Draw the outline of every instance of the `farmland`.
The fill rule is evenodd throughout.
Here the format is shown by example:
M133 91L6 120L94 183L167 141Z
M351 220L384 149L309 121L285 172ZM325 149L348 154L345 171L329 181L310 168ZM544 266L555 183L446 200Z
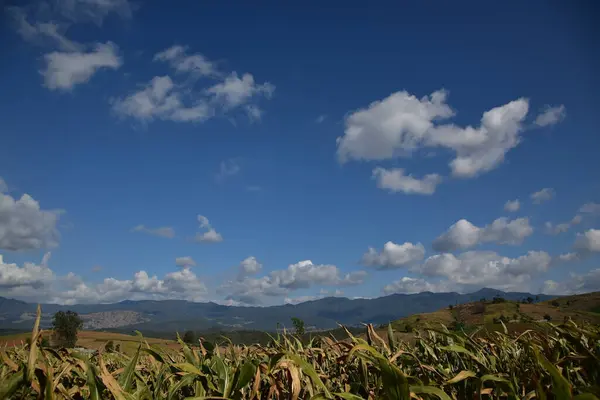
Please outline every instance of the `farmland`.
M40 347L41 333L36 323L32 332L32 344L5 348L0 354L0 398L150 399L217 398L246 399L410 399L464 399L468 398L517 399L547 398L562 399L596 399L600 394L600 332L597 326L586 322L576 323L572 319L560 324L530 322L531 326L543 325L543 329L511 334L500 321L501 331L490 331L485 335L467 334L462 331L450 330L443 325L413 332L411 342L397 340L392 323L381 336L370 324L364 337L354 336L347 331L348 340L337 341L325 336L316 336L306 344L291 335L276 335L268 345L237 346L232 344L222 347L206 341L191 347L179 340L177 352L169 350L173 343L132 337L133 353L101 351L91 356L64 349L58 350ZM92 345L108 338L83 333L80 340ZM111 334L111 340L123 340L123 335Z

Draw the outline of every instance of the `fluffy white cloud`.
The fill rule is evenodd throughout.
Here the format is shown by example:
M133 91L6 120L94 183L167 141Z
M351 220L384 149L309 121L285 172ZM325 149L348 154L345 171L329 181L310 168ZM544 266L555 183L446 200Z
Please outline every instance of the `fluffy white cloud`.
M85 83L97 72L102 69L117 69L122 65L122 61L117 52L117 46L110 42L103 44L97 44L93 51L85 52L81 51L63 52L56 51L45 55L46 69L40 72L44 78L46 87L52 90L70 90L78 84Z
M225 282L219 287L218 292L226 296L226 300L231 300L246 304L259 304L263 302L263 296L273 297L286 295L292 291L300 289L305 289L316 285L333 286L346 286L362 284L367 274L363 271L358 271L342 275L337 267L333 265L317 265L308 260L289 265L287 269L273 271L268 275L257 278L240 276L235 280Z
M596 252L600 252L600 229L591 229L581 234L580 232L577 236L574 246L574 248L583 253Z
M13 263L4 263L2 255L0 253L0 290L12 289L18 287L29 287L35 289L37 289L51 282L54 278L54 274L47 266L47 258L43 261L41 265L36 265L32 263L26 263L21 267L20 267Z
M505 203L504 208L505 211L514 212L518 211L520 208L520 203L518 199L511 201L510 200Z
M8 192L8 186L2 177L0 177L0 194L2 194Z
M258 262L258 260L253 256L249 256L241 262L239 266L240 270L240 274L241 273L245 275L250 275L258 273L262 268L262 264Z
M433 120L450 117L455 114L446 103L447 92L441 90L420 99L405 91L397 92L380 101L373 102L366 108L358 110L348 115L345 120L345 133L343 137L338 138L338 158L343 162L351 159L378 160L388 159L412 151L418 147L433 126Z
M452 124L440 124L439 121L454 116L454 111L446 103L447 91L441 90L419 99L405 91L397 92L382 100L371 103L367 108L360 109L348 115L345 121L345 136L338 138L338 156L341 162L351 159L379 160L388 159L407 154L420 147L444 147L452 150L457 154L450 164L454 176L465 178L473 177L496 167L504 160L505 154L519 143L524 120L528 112L528 100L522 98L492 109L484 113L479 127L462 127Z
M187 54L188 48L187 46L175 45L156 54L154 58L155 61L163 61L168 62L175 71L181 73L190 73L194 75L201 76L215 77L220 75L214 62L210 61L206 57L199 53L189 55Z
M270 98L276 86L269 83L257 84L251 74L246 73L241 78L234 72L224 78L214 63L200 54L188 54L186 46L176 45L155 54L154 60L168 63L175 71L176 76L180 78L177 84L170 75L156 76L140 89L127 96L111 100L115 114L125 117L130 117L146 123L156 119L178 122L203 122L215 116L220 112L227 113L242 106L251 121L259 121L263 112L255 102L260 96ZM202 88L198 87L199 78L218 79L222 82Z
M501 256L494 252L488 251L468 251L457 256L447 253L431 256L422 264L414 268L412 272L417 272L430 277L438 277L445 278L449 286L457 288L490 287L506 290L513 290L527 286L532 276L545 272L551 264L551 257L544 251L531 251L524 255L517 258L512 258Z
M600 268L589 271L583 274L571 274L569 278L562 282L558 282L551 280L545 281L541 293L562 295L588 293L591 292L600 291Z
M192 257L188 256L183 256L185 257L177 257L175 261L176 265L180 267L187 268L196 266L196 263Z
M544 188L540 190L531 194L530 197L533 203L536 204L540 204L547 201L551 199L555 196L555 192L554 189L550 188Z
M262 95L270 99L276 87L268 82L261 84L255 83L254 78L251 74L245 73L240 79L236 72L232 72L224 81L213 86L207 89L207 93L213 95L216 101L220 102L226 109L231 109L248 102L252 97Z
M156 276L151 276L144 270L136 272L131 279L121 280L113 278L105 278L102 282L95 284L86 283L82 278L72 273L62 276L57 276L47 265L49 254L47 254L40 265L25 263L21 268L15 264L4 263L0 254L0 296L4 296L34 302L47 302L61 304L94 303L112 303L127 300L143 300L150 299L154 300L181 299L193 301L206 300L207 289L204 283L188 268L168 273L161 279Z
M582 218L580 215L576 215L568 222L566 222L555 225L550 222L545 222L545 229L546 233L555 235L566 232L572 227L582 222Z
M215 243L222 242L223 238L221 234L216 231L211 225L207 217L198 214L197 218L201 228L206 229L206 232L199 232L195 235L194 240L201 243Z
M554 106L556 107L547 106L536 118L534 122L537 126L543 127L555 124L563 120L566 116L566 109L564 105Z
M214 110L208 103L203 100L199 100L194 103L189 105L185 105L182 99L183 95L181 88L176 87L170 76L156 76L146 85L138 91L122 99L113 100L113 109L118 115L132 117L144 122L148 122L157 119L179 122L201 122L211 118L214 114Z
M156 236L167 238L173 238L175 235L175 230L171 227L167 227L149 228L142 224L138 225L130 230L133 232L140 232L145 233Z
M219 170L215 177L217 181L221 182L230 177L238 174L241 169L238 163L233 159L225 160L220 163Z
M377 181L377 186L382 189L388 189L393 192L402 192L408 194L415 194L430 195L434 193L438 184L442 182L442 177L437 174L427 174L421 179L416 178L411 175L406 175L404 169L386 169L378 167L373 170L373 176Z
M443 292L450 291L446 283L431 283L421 278L404 277L385 286L384 285L383 292L387 295L396 293L409 294L418 293L427 291L434 292Z
M56 210L42 210L38 202L29 195L24 193L18 200L0 190L0 249L12 251L17 251L32 250L46 248L52 248L58 246L60 236L57 229L57 225L61 212ZM3 180L0 180L0 186L6 186Z
M595 216L600 215L600 204L591 202L585 204L580 207L579 212L581 213L590 215Z
M454 224L443 234L433 241L433 246L434 250L444 252L473 247L481 243L491 242L501 244L510 244L514 245L522 243L524 239L533 233L533 228L530 226L528 218L520 218L512 220L512 221L504 217L494 220L492 223L481 228L474 225L467 220L461 219Z
M384 244L383 250L379 252L371 246L362 258L362 263L367 266L377 267L380 269L394 269L408 266L423 259L425 252L424 246L420 243L415 244L408 242L401 244L396 244L390 241L389 241Z

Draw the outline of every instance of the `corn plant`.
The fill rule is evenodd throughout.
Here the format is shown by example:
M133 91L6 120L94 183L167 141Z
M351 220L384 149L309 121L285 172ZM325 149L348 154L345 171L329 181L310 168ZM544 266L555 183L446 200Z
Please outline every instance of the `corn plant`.
M579 326L570 320L559 326L546 323L544 329L534 329L518 334L479 331L469 334L449 330L443 325L431 327L415 333L415 341L410 343L397 341L391 325L382 338L370 324L365 337L357 337L347 332L349 339L340 341L327 336L315 337L307 344L290 334L276 335L268 345L236 346L229 342L219 346L201 339L192 348L179 338L180 350L175 353L150 347L140 334L138 350L131 356L116 352L100 352L90 355L67 349L52 349L39 346L42 333L39 328L40 307L34 326L30 344L0 350L0 399L243 399L394 399L564 399L591 400L600 398L600 331L597 326Z

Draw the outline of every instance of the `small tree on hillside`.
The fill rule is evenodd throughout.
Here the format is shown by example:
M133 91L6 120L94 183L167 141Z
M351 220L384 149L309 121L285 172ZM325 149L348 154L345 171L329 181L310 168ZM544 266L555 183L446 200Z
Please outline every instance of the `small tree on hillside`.
M526 303L532 304L534 301L535 300L531 297L527 297L526 301L528 302Z
M189 344L193 344L196 343L196 335L194 331L189 330L185 332L183 339L183 341Z
M77 341L77 334L83 325L83 320L79 317L77 313L69 310L68 312L60 311L54 314L53 320L54 340L55 344L61 347L74 347Z
M304 321L298 318L294 317L291 318L296 334L302 336L305 332Z

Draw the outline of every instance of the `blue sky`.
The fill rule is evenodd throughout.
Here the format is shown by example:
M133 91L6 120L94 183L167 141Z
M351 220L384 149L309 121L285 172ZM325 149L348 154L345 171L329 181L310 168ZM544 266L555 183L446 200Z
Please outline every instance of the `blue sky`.
M593 25L594 2L506 2L499 8L477 2L412 4L343 2L304 2L298 6L280 3L184 2L175 8L162 1L133 3L126 0L12 1L3 10L0 43L6 56L0 64L2 126L0 130L0 296L65 303L174 298L235 304L278 304L323 296L373 297L396 292L469 291L484 287L552 293L570 293L600 290L598 255L600 248L600 170L597 166L599 83L598 28Z

